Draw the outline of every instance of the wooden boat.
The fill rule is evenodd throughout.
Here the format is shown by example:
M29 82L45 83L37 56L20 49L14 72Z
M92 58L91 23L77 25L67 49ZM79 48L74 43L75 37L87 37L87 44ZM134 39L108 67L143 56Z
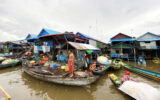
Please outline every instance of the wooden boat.
M160 59L158 58L153 58L152 62L153 61L155 63L160 63Z
M116 87L119 87L122 83L115 74L108 74L108 77Z
M101 75L105 74L105 73L110 67L110 65L108 65L103 68L98 68L100 69L96 68L97 69L93 70L93 74L96 75Z
M32 67L31 69L29 64L27 64L24 60L22 63L22 70L28 74L33 77L41 80L50 82L59 84L68 85L77 86L81 86L88 85L95 82L99 77L100 76L94 76L96 75L90 76L90 75L83 77L72 77L66 76L70 73L68 73L61 75L55 75L46 70L42 70L38 71L36 69L37 66L33 66ZM38 66L39 68L43 68L39 66ZM74 73L76 73L75 71Z
M126 94L132 98L136 100L159 100L160 96L159 95L159 90L153 87L146 83L140 82L130 81L126 81L122 83L118 78L117 76L113 74L109 74L108 76L111 81L117 88L117 89ZM153 93L154 93L154 95L149 95ZM151 91L146 91L146 90L150 90Z
M135 67L127 64L124 64L124 68L131 71L146 77L152 79L159 81L160 81L160 73L158 73L146 70Z
M0 88L0 100L10 100L11 98L7 92L1 87Z
M114 59L112 62L111 67L113 70L117 70L120 69L123 64L122 59L121 59L117 58L119 59Z
M4 68L17 66L17 65L21 63L19 59L17 62L14 62L6 64L2 64L1 62L0 67L0 68Z
M126 92L119 89L119 87L123 84L120 80L119 78L118 80L118 77L116 75L112 73L113 74L108 74L108 77L111 81L116 87L118 90L126 94L132 98L135 99L131 94L126 93Z

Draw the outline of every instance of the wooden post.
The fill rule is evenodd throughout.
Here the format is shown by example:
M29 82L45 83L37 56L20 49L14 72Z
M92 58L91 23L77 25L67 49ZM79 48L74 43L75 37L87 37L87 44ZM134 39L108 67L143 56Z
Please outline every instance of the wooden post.
M136 51L134 47L134 60L136 63Z
M78 60L79 56L78 53L79 55L78 48L77 51L77 61L78 65L77 66L79 70L79 64Z
M156 56L158 59L158 50L156 50Z

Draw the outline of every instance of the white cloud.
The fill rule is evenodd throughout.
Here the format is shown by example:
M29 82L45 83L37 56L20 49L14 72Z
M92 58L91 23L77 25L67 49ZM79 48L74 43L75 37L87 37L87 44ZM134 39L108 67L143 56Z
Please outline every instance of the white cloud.
M134 36L138 36L148 31L155 33L160 33L159 27L160 21L160 17L159 19L160 11L159 13L160 7L159 8L160 0L1 0L0 3L0 30L4 33L0 37L1 40L4 40L5 33L8 36L6 40L20 39L25 38L28 33L38 34L42 28L49 28L58 31L62 32L66 31L81 32L88 35L103 41L107 41L113 36L120 32L130 35ZM132 34L130 33L132 29Z

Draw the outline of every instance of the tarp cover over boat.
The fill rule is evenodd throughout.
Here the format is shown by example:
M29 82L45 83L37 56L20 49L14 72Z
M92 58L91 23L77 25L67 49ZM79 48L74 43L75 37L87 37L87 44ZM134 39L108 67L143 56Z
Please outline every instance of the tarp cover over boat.
M127 81L123 83L119 88L120 90L132 97L136 99L137 100L160 100L160 91L157 89L153 87L146 83L138 82L131 81Z

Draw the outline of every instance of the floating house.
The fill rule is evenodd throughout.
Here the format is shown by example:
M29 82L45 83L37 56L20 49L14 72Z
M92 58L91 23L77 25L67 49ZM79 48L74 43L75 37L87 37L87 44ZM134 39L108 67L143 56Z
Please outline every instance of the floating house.
M11 52L17 53L22 51L23 50L23 46L21 42L19 41L8 41L5 43L7 47L6 49L10 50L8 51Z
M73 43L75 36L72 32L66 32L64 33L54 33L46 35L40 36L39 40L43 42L43 43L47 43L45 44L47 45L54 49L58 48L62 48L60 47L64 45L63 44L69 41L72 41Z
M137 40L139 43L138 55L140 55L146 58L147 59L153 59L155 57L159 57L160 59L160 36L149 32L146 33L137 38Z
M84 43L92 45L98 48L103 52L101 53L107 53L109 46L109 45L103 42L91 37L79 32L77 32L76 35L75 41L80 40L84 41L81 43Z
M4 53L5 42L0 42L0 53Z
M111 45L111 52L110 54L111 58L115 58L119 57L129 59L127 60L132 59L134 58L135 61L136 59L136 53L135 55L136 51L136 42L134 37L129 36L122 33L120 33L110 39Z

